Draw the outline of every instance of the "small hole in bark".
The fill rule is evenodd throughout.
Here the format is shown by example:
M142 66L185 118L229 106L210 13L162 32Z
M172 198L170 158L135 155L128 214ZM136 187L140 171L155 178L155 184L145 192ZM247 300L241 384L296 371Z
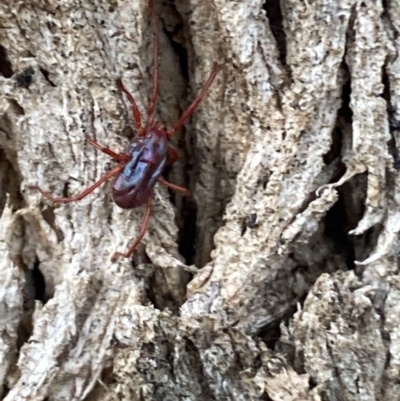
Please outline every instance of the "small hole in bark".
M4 46L0 44L0 73L3 77L8 78L12 76L14 72L13 73L12 65L8 57L7 51L5 47Z

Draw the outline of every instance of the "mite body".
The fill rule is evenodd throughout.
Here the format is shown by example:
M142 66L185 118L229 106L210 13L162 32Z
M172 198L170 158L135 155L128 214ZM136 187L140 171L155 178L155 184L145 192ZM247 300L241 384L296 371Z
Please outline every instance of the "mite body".
M130 144L127 152L131 157L120 174L116 179L113 185L112 190L113 199L118 206L125 209L129 209L137 207L143 204L148 200L155 185L165 168L167 161L168 140L164 132L155 127L146 133L144 137L138 137L133 139Z
M120 154L100 145L91 138L87 138L88 143L97 149L113 158L119 164L114 168L102 176L98 181L78 195L73 197L54 197L38 186L29 186L29 188L40 191L44 197L56 203L67 203L81 200L109 179L115 177L112 189L113 199L118 206L125 209L135 208L147 202L146 213L142 222L139 235L126 253L116 252L112 257L113 262L119 257L130 257L137 247L146 232L151 211L151 204L154 186L158 182L165 186L180 192L185 195L191 193L186 189L168 182L161 176L167 164L171 165L178 159L178 154L169 144L169 139L184 123L197 107L205 95L221 67L215 63L212 71L201 92L183 114L173 128L167 128L162 124L154 120L154 111L157 98L159 81L158 58L158 34L155 23L154 11L152 1L149 4L151 10L154 30L154 56L153 89L148 108L148 116L146 125L142 127L142 118L134 98L125 88L121 80L117 79L117 86L125 95L131 106L138 136L133 138L128 147L126 153Z

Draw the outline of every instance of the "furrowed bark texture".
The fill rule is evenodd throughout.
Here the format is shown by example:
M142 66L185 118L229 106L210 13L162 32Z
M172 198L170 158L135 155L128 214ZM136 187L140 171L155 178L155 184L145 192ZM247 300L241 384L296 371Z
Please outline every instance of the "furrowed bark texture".
M167 173L168 180L191 189L193 196L185 200L157 185L149 230L132 260L109 261L115 250L125 250L137 234L145 209L121 210L112 202L109 182L80 202L55 206L27 187L36 184L59 196L79 193L113 167L113 160L86 144L86 135L120 153L135 133L131 108L114 84L118 76L135 97L144 118L152 85L152 27L147 1L66 0L0 1L0 394L6 401L113 400L400 400L400 323L400 285L398 264L400 219L399 141L400 135L400 1L310 0L259 1L195 0L154 3L160 41L160 84L157 118L171 127L201 88L216 61L223 67L200 107L172 141L181 158Z

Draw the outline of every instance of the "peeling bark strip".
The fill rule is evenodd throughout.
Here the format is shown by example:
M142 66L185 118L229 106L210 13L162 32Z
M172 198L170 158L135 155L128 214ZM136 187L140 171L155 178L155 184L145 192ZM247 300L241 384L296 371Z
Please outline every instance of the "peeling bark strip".
M31 2L11 0L0 3L0 386L1 398L8 401L113 400L399 400L399 324L400 286L398 268L400 217L399 199L400 83L400 1L309 0L261 1L195 0L155 1L160 25L160 100L157 111L158 118L170 126L199 91L215 60L225 65L207 97L175 142L182 160L167 177L193 190L193 200L170 196L164 188L156 187L154 210L148 233L133 260L110 264L110 256L136 236L144 209L122 210L112 203L107 185L79 203L55 207L24 188L29 184L42 186L57 195L78 193L112 167L108 157L85 145L86 133L116 151L122 151L134 133L131 113L114 83L120 76L144 113L151 84L152 38L147 1L61 1Z

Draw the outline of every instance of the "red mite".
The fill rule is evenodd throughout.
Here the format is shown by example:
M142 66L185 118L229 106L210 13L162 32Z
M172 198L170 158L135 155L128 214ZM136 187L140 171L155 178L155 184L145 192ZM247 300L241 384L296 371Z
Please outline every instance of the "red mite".
M162 124L154 119L154 112L158 92L159 80L158 57L158 32L156 26L152 0L149 4L152 14L152 18L154 33L154 56L153 89L148 108L148 116L146 126L142 126L142 118L134 98L124 87L121 80L117 79L117 86L126 96L131 105L137 131L137 136L133 138L128 146L126 153L119 154L87 137L88 142L97 149L113 158L119 164L79 195L71 197L54 197L38 186L28 186L28 188L40 191L43 196L55 203L67 203L81 200L112 177L116 177L112 187L113 199L118 206L125 209L135 208L147 202L147 210L141 225L139 236L126 253L117 252L111 257L114 263L120 256L129 258L136 249L146 232L151 212L151 205L154 187L156 182L187 195L190 193L187 189L166 181L161 175L167 165L172 165L178 158L177 152L169 145L168 141L174 133L182 127L184 123L197 107L210 87L220 69L219 65L215 63L212 71L201 92L183 114L173 128L167 128Z

